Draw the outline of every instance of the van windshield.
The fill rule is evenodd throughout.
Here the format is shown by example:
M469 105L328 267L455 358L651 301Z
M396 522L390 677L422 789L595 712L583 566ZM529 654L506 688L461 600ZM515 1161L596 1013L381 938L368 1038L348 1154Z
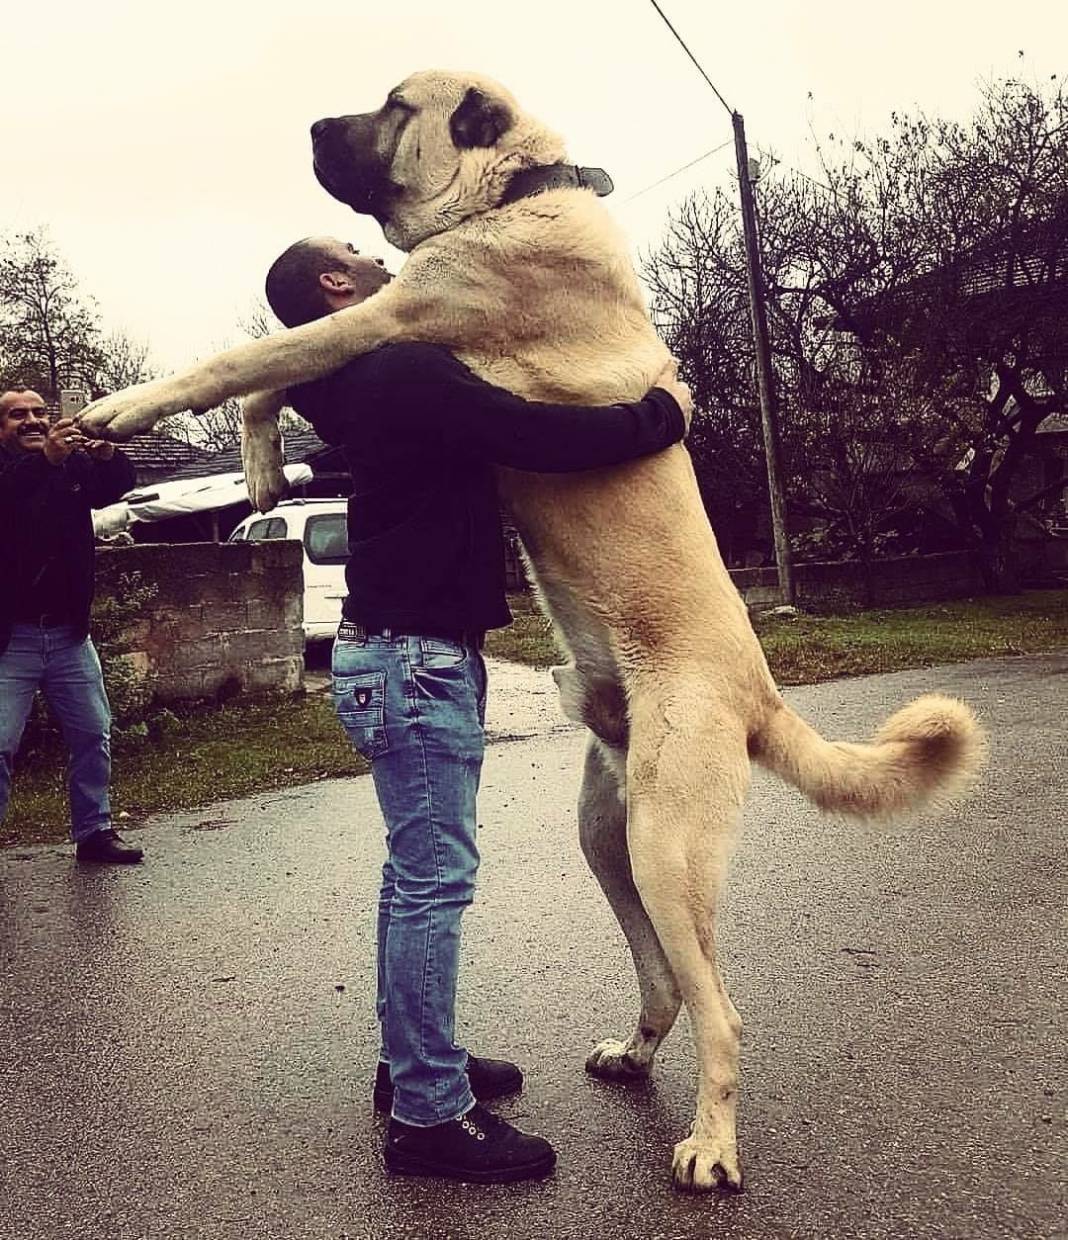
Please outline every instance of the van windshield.
M304 534L304 545L310 562L314 564L344 564L348 557L347 519L343 512L310 516L306 524Z

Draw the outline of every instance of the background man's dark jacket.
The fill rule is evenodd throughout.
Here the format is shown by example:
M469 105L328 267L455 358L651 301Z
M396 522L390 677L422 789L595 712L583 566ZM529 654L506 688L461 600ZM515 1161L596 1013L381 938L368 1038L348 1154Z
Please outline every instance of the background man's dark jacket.
M135 470L128 458L117 449L110 460L98 460L76 450L60 465L51 465L41 452L11 452L0 449L0 527L5 531L5 550L0 566L0 654L8 645L13 621L34 597L32 584L44 570L49 576L51 596L56 598L67 620L81 637L87 636L94 591L94 541L91 510L116 502L135 485Z

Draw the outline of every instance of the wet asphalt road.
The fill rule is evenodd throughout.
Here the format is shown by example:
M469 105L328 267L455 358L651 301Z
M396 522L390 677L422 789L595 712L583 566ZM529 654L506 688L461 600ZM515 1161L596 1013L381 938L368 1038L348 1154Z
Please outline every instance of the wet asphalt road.
M3 1240L69 1237L168 1238L637 1238L1049 1238L1066 1236L1066 876L1068 653L874 677L793 691L788 696L827 733L857 737L915 692L941 687L976 704L994 734L991 770L975 797L942 820L876 829L822 820L792 791L758 775L729 882L720 938L728 982L746 1023L740 1134L749 1190L740 1198L682 1196L669 1185L670 1150L691 1118L693 1055L684 1019L663 1048L653 1083L628 1091L586 1078L581 1063L595 1040L629 1033L634 1013L629 956L576 846L573 810L582 740L574 730L493 746L484 775L481 894L466 923L460 1028L475 1051L512 1056L527 1069L527 1090L500 1111L557 1142L561 1162L548 1182L488 1189L387 1178L380 1165L381 1126L367 1100L376 1047L372 1005L373 910L381 832L369 780L329 782L157 820L139 834L149 859L137 870L79 870L64 847L0 852L0 1229Z

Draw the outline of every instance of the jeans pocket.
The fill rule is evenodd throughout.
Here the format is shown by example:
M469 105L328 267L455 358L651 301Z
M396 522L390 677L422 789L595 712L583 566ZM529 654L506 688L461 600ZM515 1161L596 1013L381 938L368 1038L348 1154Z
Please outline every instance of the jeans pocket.
M361 755L370 760L386 752L388 745L385 723L385 671L372 671L353 675L334 675L332 689L336 712L353 746Z
M469 653L465 644L441 638L420 637L421 667L430 670L444 670L461 667L466 663ZM419 668L413 665L413 672L418 672Z

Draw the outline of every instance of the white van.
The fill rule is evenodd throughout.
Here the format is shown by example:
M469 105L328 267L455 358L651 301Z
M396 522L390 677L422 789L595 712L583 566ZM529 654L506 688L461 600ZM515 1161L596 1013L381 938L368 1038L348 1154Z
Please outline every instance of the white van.
M348 556L347 505L344 499L285 500L267 514L251 514L234 529L228 541L287 539L300 541L304 547L303 566L304 583L303 624L306 641L319 641L334 638L341 616L341 606L346 593L344 566Z

